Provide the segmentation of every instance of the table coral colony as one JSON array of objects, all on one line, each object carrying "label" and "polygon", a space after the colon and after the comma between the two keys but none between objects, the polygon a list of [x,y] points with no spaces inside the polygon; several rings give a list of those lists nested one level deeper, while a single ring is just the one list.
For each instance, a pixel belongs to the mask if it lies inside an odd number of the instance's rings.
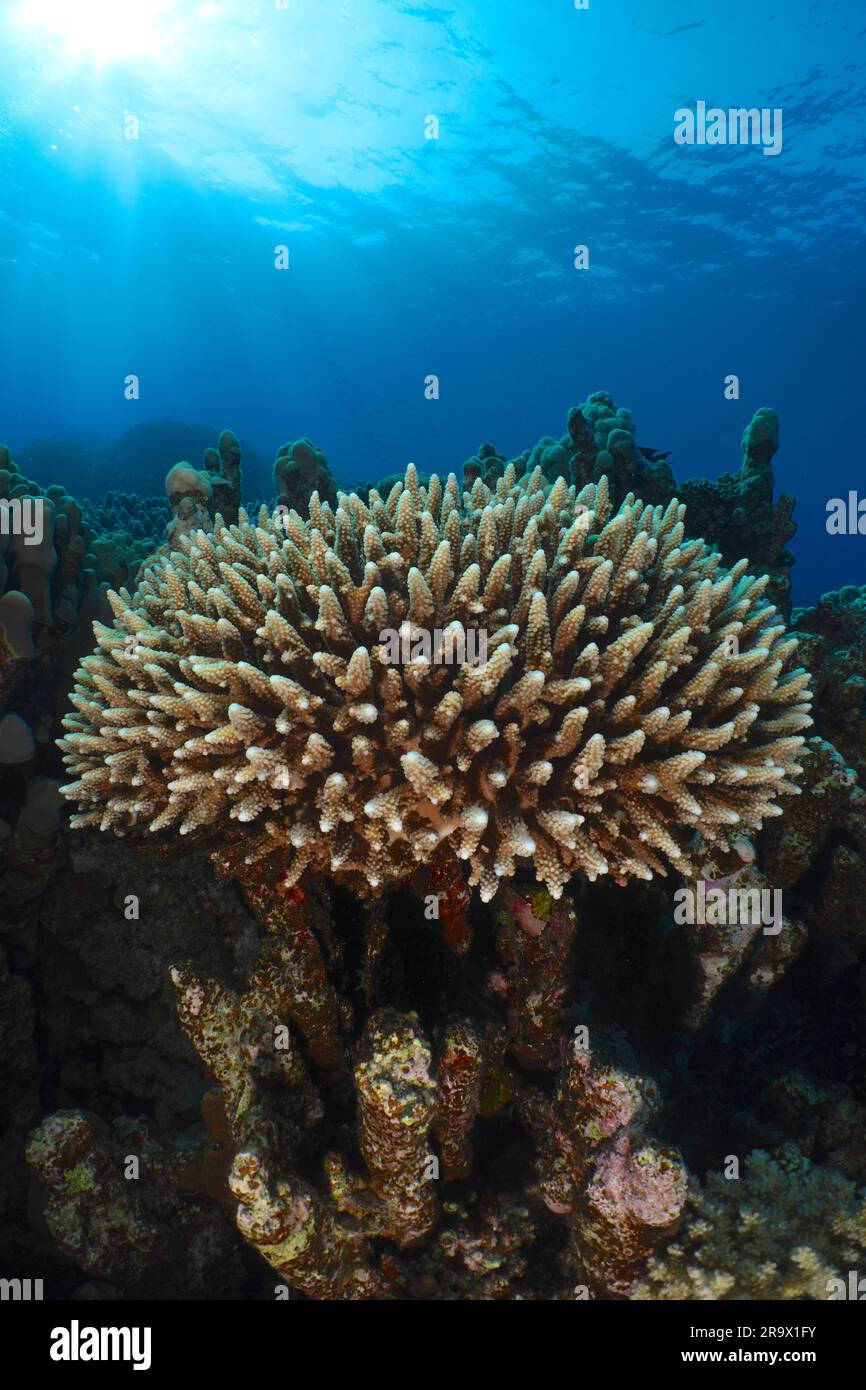
[{"label": "table coral colony", "polygon": [[[572,482],[522,461],[497,464],[489,445],[462,489],[455,477],[421,479],[413,466],[384,493],[311,495],[308,517],[296,510],[214,519],[181,528],[141,572],[136,590],[110,593],[114,625],[94,624],[96,650],[81,663],[63,738],[74,824],[164,846],[183,836],[206,846],[222,875],[236,878],[262,928],[260,964],[240,993],[181,966],[173,970],[181,1021],[217,1087],[237,1228],[292,1288],[322,1298],[516,1296],[541,1221],[531,1203],[461,1211],[438,1193],[470,1178],[485,1124],[509,1107],[535,1148],[533,1200],[565,1233],[559,1268],[591,1297],[627,1296],[650,1251],[681,1217],[688,1182],[681,1156],[647,1136],[661,1098],[616,1034],[564,1024],[581,883],[697,876],[709,854],[721,860],[796,794],[810,706],[809,675],[797,667],[797,643],[764,595],[770,580],[687,534],[686,508],[675,498],[645,503],[624,485],[636,453],[631,419],[601,392],[569,419]],[[427,926],[464,980],[436,1008],[393,980],[387,890],[412,888],[433,905]],[[393,662],[384,632],[484,634],[484,660],[469,663]],[[363,947],[346,952],[335,895],[342,884],[361,900]],[[744,441],[751,460],[774,430],[772,412],[760,412]],[[495,950],[487,989],[472,981],[473,960]],[[649,451],[639,464],[655,487],[667,466]],[[48,1173],[61,1162],[44,1138],[33,1159]],[[320,1133],[343,1135],[346,1153],[321,1149]],[[488,919],[493,947],[472,931]]]}]

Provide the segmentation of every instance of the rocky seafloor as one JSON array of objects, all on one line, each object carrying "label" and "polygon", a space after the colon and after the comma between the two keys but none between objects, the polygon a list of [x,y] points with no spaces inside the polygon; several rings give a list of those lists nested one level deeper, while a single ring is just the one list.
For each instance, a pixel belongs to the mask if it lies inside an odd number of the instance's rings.
[{"label": "rocky seafloor", "polygon": [[[793,496],[774,494],[778,418],[762,409],[745,431],[740,469],[713,482],[676,480],[666,458],[640,446],[632,416],[601,391],[568,413],[566,432],[509,461],[484,443],[450,486],[407,472],[341,497],[324,453],[305,438],[279,449],[266,513],[243,498],[241,445],[226,430],[197,466],[178,462],[160,499],[118,492],[80,503],[58,484],[41,489],[0,452],[0,501],[41,497],[47,521],[41,545],[0,534],[0,1212],[2,1277],[42,1277],[48,1298],[273,1299],[276,1290],[314,1299],[823,1299],[866,1258],[866,591],[851,586],[791,612]],[[477,622],[495,617],[496,689],[471,675],[431,698],[427,673],[408,664],[402,689],[376,662],[373,620]],[[678,921],[675,891],[694,884],[781,894],[779,930]],[[732,633],[742,640],[726,669],[718,651]],[[286,538],[280,551],[265,516],[279,513]],[[553,794],[566,769],[578,793]],[[662,715],[650,695],[671,691]]]}]

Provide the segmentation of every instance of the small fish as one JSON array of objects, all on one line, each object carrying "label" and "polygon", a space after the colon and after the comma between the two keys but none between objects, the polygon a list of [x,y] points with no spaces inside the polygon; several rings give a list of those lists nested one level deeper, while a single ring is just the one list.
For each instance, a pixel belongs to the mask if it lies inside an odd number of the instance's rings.
[{"label": "small fish", "polygon": [[653,448],[646,446],[637,446],[639,450],[648,461],[653,462],[667,460],[673,451],[664,451],[660,452]]}]

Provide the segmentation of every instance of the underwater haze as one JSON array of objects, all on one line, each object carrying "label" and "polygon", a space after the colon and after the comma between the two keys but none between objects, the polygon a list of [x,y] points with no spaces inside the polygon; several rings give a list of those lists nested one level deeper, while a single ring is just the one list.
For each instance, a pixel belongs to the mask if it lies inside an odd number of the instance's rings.
[{"label": "underwater haze", "polygon": [[[36,481],[90,496],[112,489],[157,495],[168,464],[186,456],[182,433],[174,455],[109,466],[103,447],[147,421],[235,430],[246,446],[245,490],[254,498],[268,496],[270,462],[282,441],[308,435],[325,452],[339,484],[374,480],[415,462],[421,471],[457,472],[484,440],[508,457],[564,430],[568,408],[603,389],[634,413],[638,444],[669,452],[677,480],[738,470],[741,434],[759,406],[776,408],[782,421],[776,487],[798,495],[794,602],[813,603],[824,590],[863,579],[861,541],[825,533],[827,498],[846,495],[860,444],[866,298],[863,210],[866,152],[865,14],[859,0],[734,0],[721,6],[685,0],[592,1],[460,0],[460,4],[354,0],[335,6],[276,0],[7,0],[0,13],[4,77],[0,108],[0,433],[20,457],[39,439],[56,443],[33,454]],[[780,111],[774,146],[676,142],[675,113],[699,106]]]}]

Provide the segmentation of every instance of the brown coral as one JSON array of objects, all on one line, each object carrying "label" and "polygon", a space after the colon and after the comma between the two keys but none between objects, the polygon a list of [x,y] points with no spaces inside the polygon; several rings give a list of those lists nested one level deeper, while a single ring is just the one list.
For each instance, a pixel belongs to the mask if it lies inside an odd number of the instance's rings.
[{"label": "brown coral", "polygon": [[[308,866],[336,875],[363,894],[410,873],[445,841],[468,865],[485,901],[526,862],[556,898],[571,875],[649,878],[683,864],[695,825],[712,845],[780,813],[777,796],[794,791],[801,730],[808,726],[808,674],[792,668],[797,646],[762,595],[768,581],[746,576],[744,560],[727,573],[703,541],[684,541],[683,506],[648,507],[630,495],[612,516],[606,479],[577,491],[561,479],[550,487],[538,470],[518,483],[510,465],[492,492],[480,479],[462,498],[454,475],[422,487],[412,466],[386,498],[339,494],[335,509],[313,496],[308,522],[294,514],[195,533],[150,570],[134,596],[112,593],[114,627],[94,626],[99,649],[83,662],[61,746],[74,779],[65,791],[80,807],[72,822],[127,833],[237,831],[241,863],[272,861],[275,880],[290,888]],[[423,635],[446,628],[459,644],[486,637],[485,660],[457,664],[430,658]],[[401,665],[384,634],[403,629],[410,651]]]}]

